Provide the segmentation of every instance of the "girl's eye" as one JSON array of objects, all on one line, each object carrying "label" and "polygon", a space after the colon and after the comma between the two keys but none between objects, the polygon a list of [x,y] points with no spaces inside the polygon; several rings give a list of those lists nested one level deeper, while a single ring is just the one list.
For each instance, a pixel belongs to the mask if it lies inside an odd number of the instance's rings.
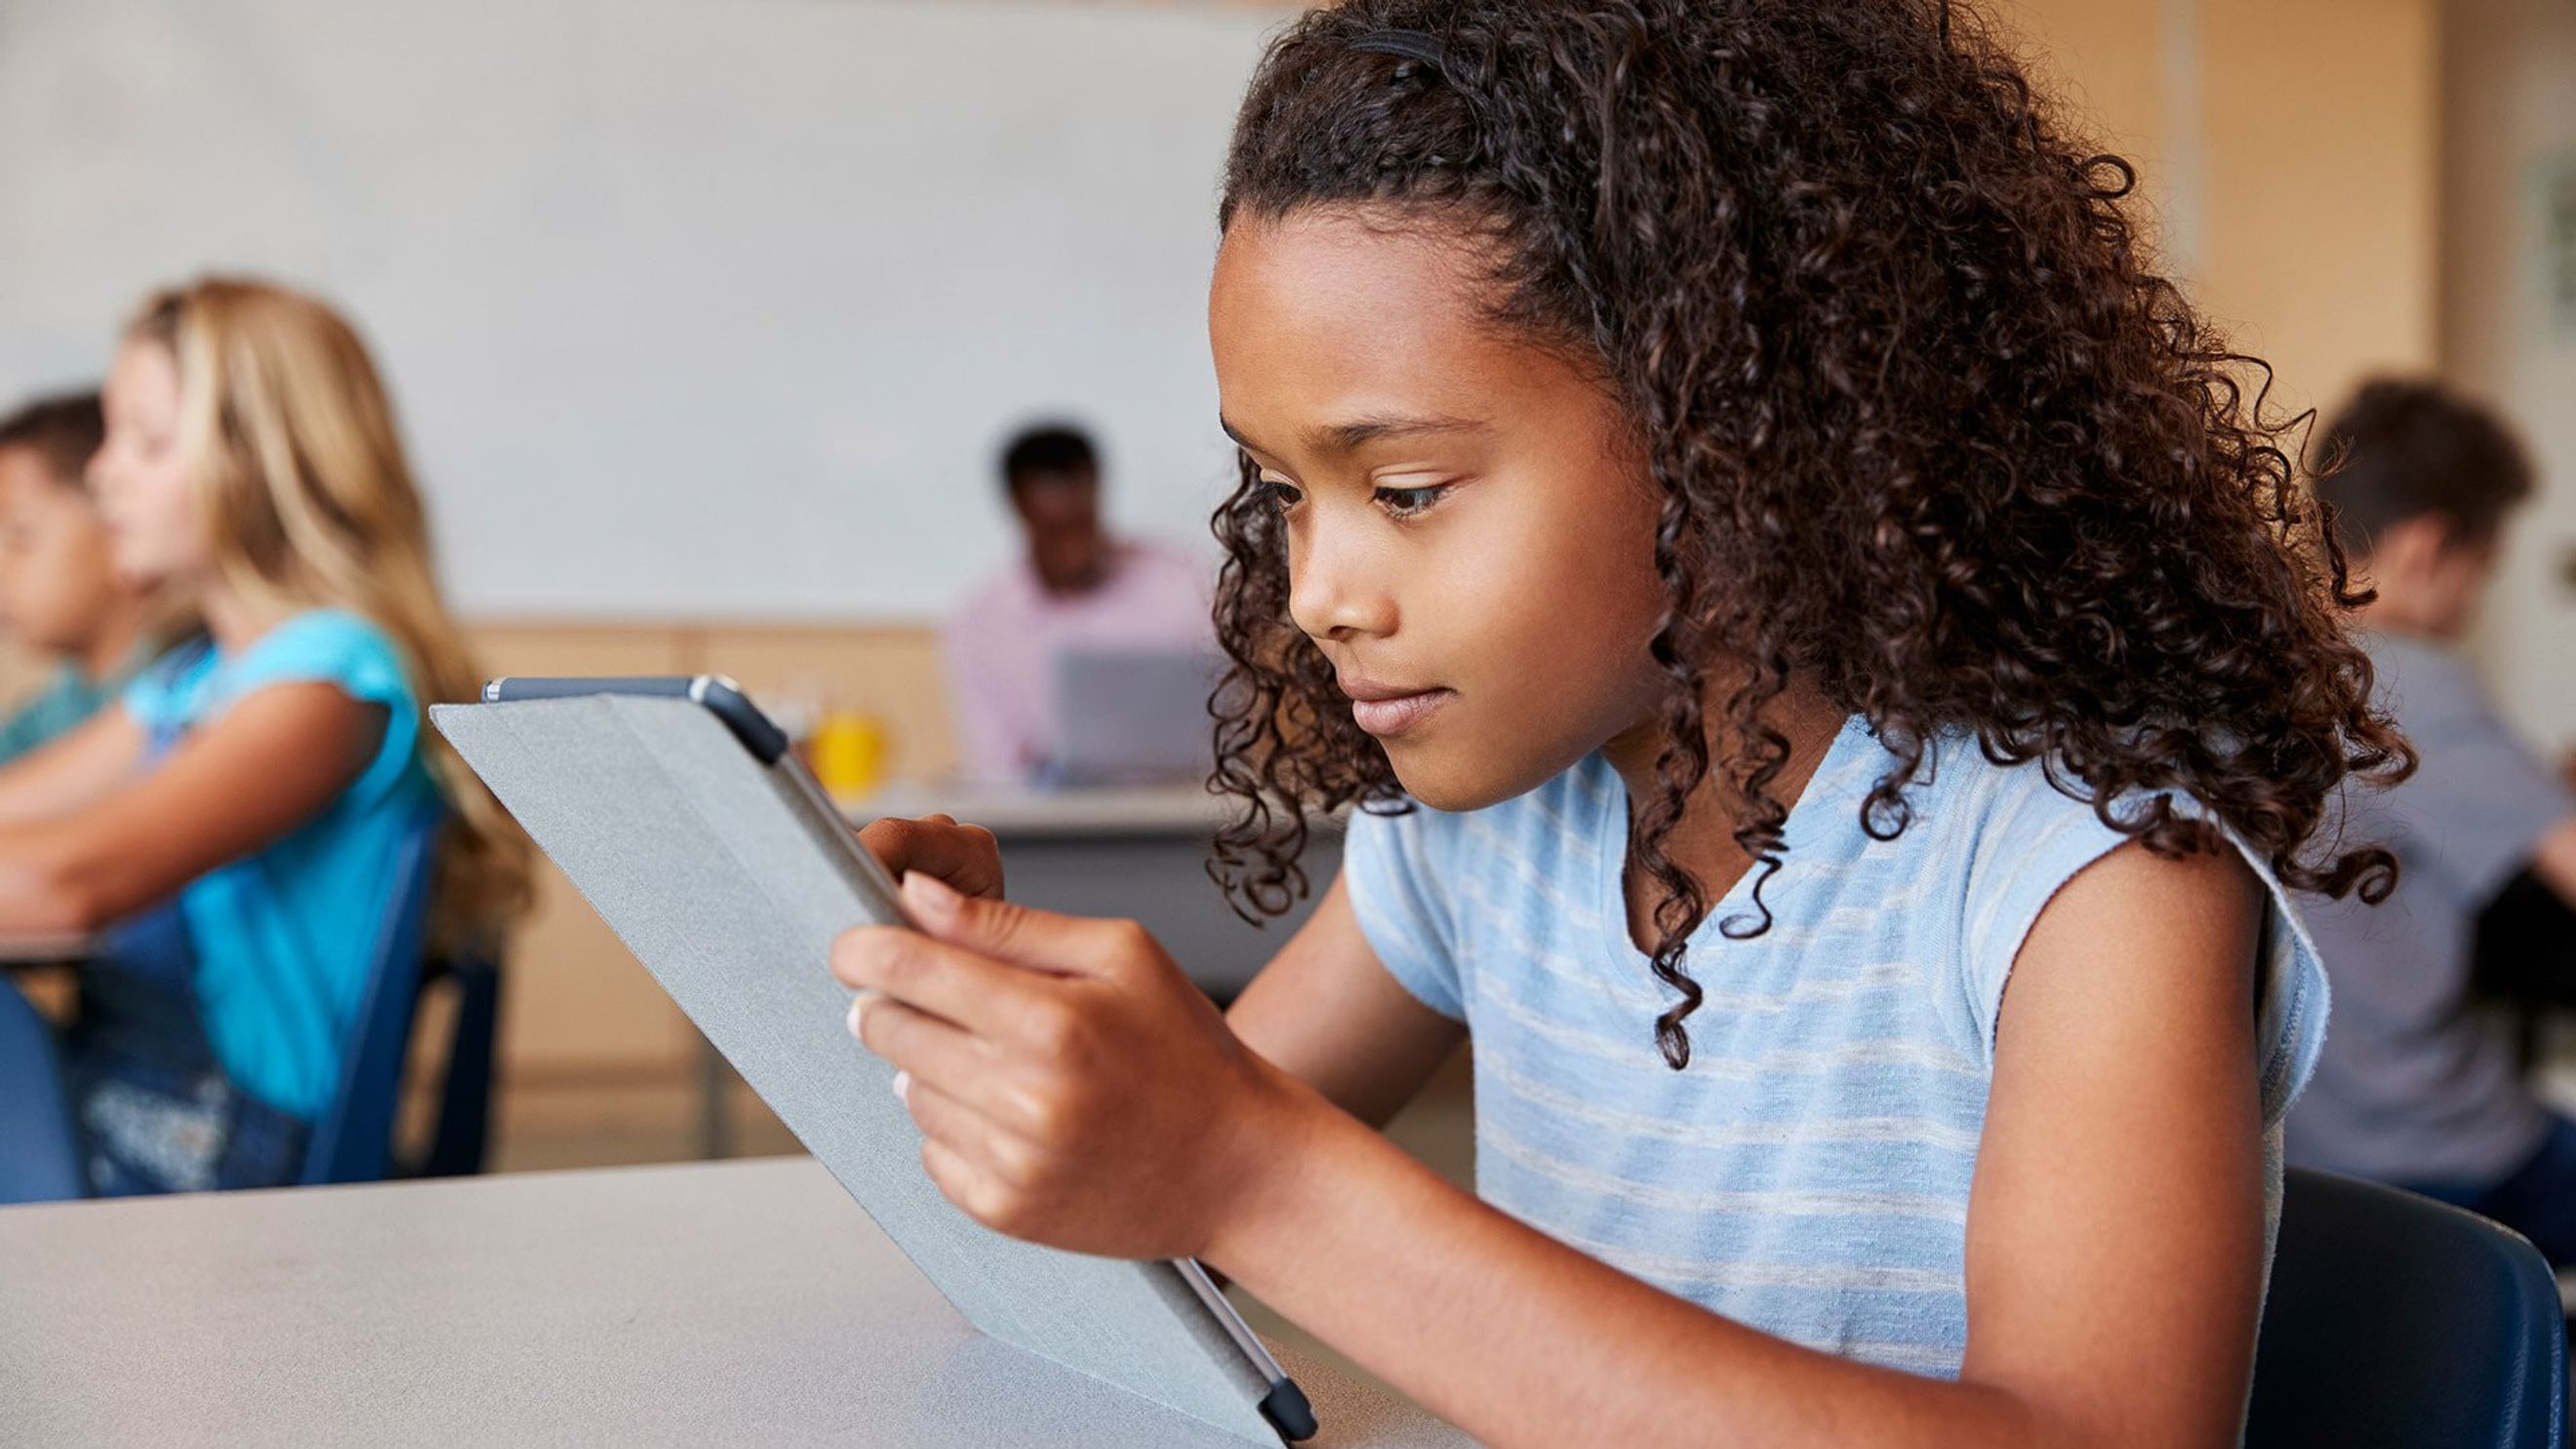
[{"label": "girl's eye", "polygon": [[1375,500],[1389,516],[1400,520],[1418,516],[1436,505],[1451,485],[1437,484],[1410,488],[1377,488],[1374,494]]},{"label": "girl's eye", "polygon": [[1280,512],[1285,512],[1301,499],[1302,495],[1298,489],[1282,480],[1263,478],[1258,481],[1254,495],[1257,500]]}]

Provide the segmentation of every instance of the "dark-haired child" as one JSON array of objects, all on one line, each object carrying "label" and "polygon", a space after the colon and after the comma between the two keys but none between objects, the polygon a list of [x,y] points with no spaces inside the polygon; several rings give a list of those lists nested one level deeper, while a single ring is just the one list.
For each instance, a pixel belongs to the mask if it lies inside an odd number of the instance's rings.
[{"label": "dark-haired child", "polygon": [[[2238,1434],[2277,1203],[2279,1120],[2317,1053],[2326,986],[2284,890],[2385,891],[2388,855],[2310,844],[2330,791],[2405,766],[2336,611],[2341,564],[2304,510],[2284,447],[2238,389],[2241,368],[2137,250],[2123,166],[2078,143],[1970,12],[1921,0],[1352,0],[1292,26],[1259,69],[1232,144],[1209,318],[1225,426],[1244,451],[1217,614],[1235,669],[1220,704],[1218,785],[1245,807],[1218,863],[1252,906],[1289,897],[1305,819],[1354,803],[1345,867],[1308,923],[1222,1020],[1133,925],[1061,918],[955,893],[928,859],[905,887],[925,932],[856,931],[835,952],[862,1041],[897,1063],[930,1174],[965,1210],[1002,1231],[1097,1254],[1203,1256],[1280,1312],[1491,1443],[2216,1444]],[[1475,1040],[1478,1196],[1454,1190],[1372,1132],[1466,1035]]]},{"label": "dark-haired child", "polygon": [[2390,910],[2322,902],[2313,918],[2343,1008],[2312,1085],[2287,1124],[2290,1161],[2399,1184],[2479,1211],[2521,1231],[2557,1264],[2576,1263],[2576,1123],[2543,1107],[2527,1081],[2507,1023],[2470,1003],[2472,943],[2480,914],[2519,879],[2555,911],[2558,936],[2576,902],[2576,795],[2508,726],[2459,645],[2491,577],[2508,521],[2534,487],[2529,459],[2505,425],[2477,405],[2432,384],[2388,379],[2371,382],[2322,430],[2316,448],[2328,467],[2317,488],[2373,597],[2363,616],[2380,697],[2420,753],[2419,772],[2383,798],[2355,802],[2352,829],[2386,836],[2406,871]]},{"label": "dark-haired child", "polygon": [[34,401],[0,422],[0,626],[21,643],[59,661],[44,686],[0,718],[0,764],[16,759],[70,730],[113,700],[149,656],[146,595],[115,575],[108,529],[85,485],[83,473],[105,434],[100,400],[92,393]]}]

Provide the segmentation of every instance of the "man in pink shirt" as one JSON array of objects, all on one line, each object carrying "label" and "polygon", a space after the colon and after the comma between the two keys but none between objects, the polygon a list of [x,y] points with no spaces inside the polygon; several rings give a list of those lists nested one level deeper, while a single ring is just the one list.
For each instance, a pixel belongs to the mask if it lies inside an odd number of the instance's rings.
[{"label": "man in pink shirt", "polygon": [[1042,426],[1019,433],[1003,454],[1003,478],[1029,544],[1026,554],[984,585],[950,621],[944,639],[945,661],[968,771],[980,779],[1022,781],[1038,773],[1055,752],[1058,731],[1052,696],[1053,659],[1066,647],[1213,646],[1210,610],[1213,573],[1176,548],[1111,539],[1101,522],[1098,456],[1085,434],[1067,426]]}]

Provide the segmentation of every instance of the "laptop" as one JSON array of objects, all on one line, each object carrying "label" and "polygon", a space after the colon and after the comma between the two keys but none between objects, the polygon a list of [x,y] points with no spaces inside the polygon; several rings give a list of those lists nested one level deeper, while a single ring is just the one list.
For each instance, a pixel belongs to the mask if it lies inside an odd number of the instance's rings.
[{"label": "laptop", "polygon": [[1051,676],[1057,744],[1044,776],[1051,783],[1081,786],[1130,785],[1205,780],[1213,763],[1213,722],[1207,705],[1226,663],[1211,646],[1079,645],[1064,645],[1053,655]]}]

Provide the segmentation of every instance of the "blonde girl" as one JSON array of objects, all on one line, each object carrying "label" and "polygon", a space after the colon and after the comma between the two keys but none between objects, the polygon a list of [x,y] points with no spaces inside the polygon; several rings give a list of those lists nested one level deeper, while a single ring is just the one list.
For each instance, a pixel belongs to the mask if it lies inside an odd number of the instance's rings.
[{"label": "blonde girl", "polygon": [[423,829],[440,832],[432,940],[451,941],[501,927],[523,904],[527,888],[527,846],[426,725],[425,702],[469,697],[477,675],[436,583],[424,510],[376,370],[352,328],[321,302],[263,282],[211,278],[151,296],[124,335],[105,390],[106,438],[89,470],[123,575],[196,612],[207,636],[156,661],[113,708],[0,776],[0,930],[109,930],[110,949],[85,973],[82,1012],[65,1039],[65,1061],[92,1190],[103,1194],[276,1184],[296,1176],[310,1129],[335,1092],[403,843]]}]

